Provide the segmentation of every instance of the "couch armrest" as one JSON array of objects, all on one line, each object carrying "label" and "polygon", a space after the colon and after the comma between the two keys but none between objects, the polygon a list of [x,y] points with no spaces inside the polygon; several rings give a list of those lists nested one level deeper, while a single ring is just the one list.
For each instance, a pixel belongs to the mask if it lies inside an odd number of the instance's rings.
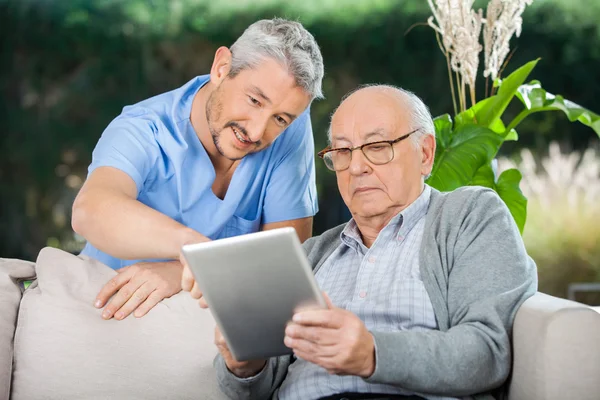
[{"label": "couch armrest", "polygon": [[0,400],[9,400],[10,394],[14,348],[13,343],[17,321],[18,313],[23,291],[19,283],[23,280],[35,278],[35,267],[33,263],[21,260],[0,258]]},{"label": "couch armrest", "polygon": [[600,398],[600,313],[588,306],[575,302],[538,293],[523,303],[516,316],[512,333],[513,349],[513,364],[511,380],[509,386],[509,400],[556,400],[561,399],[596,400]]}]

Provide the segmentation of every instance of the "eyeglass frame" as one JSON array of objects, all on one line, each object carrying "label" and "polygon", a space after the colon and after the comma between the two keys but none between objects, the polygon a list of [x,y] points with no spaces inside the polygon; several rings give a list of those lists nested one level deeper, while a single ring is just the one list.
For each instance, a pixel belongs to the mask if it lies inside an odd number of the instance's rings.
[{"label": "eyeglass frame", "polygon": [[[324,160],[324,156],[328,153],[336,151],[345,150],[350,150],[350,162],[346,168],[338,170],[332,170],[335,172],[343,171],[349,168],[352,158],[352,154],[354,150],[360,149],[363,154],[367,160],[375,165],[385,165],[394,160],[395,154],[393,145],[404,140],[414,133],[420,130],[422,128],[416,128],[416,129],[396,139],[392,140],[385,140],[372,142],[353,147],[346,147],[332,148],[329,146],[322,150],[317,153],[318,157]],[[364,147],[376,144],[382,144],[384,143],[389,144],[392,150],[392,156],[389,161],[381,164],[376,163],[369,159],[363,150]]]}]

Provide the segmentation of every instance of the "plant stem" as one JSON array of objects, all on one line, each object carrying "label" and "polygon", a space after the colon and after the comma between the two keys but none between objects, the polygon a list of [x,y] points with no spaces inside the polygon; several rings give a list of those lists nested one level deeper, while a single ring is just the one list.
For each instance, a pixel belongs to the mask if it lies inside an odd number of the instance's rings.
[{"label": "plant stem", "polygon": [[463,102],[464,95],[462,89],[461,79],[459,73],[455,70],[456,76],[456,83],[458,99],[460,108],[460,112],[464,111]]},{"label": "plant stem", "polygon": [[440,39],[438,32],[434,30],[438,44],[446,59],[447,63],[447,68],[449,77],[449,81],[452,99],[453,105],[454,115],[457,115],[457,110],[456,99],[453,80],[452,76],[452,72],[450,64],[449,52],[445,49]]},{"label": "plant stem", "polygon": [[461,89],[463,100],[463,110],[464,112],[467,108],[467,96],[466,83],[464,77],[462,77],[461,82]]},{"label": "plant stem", "polygon": [[454,112],[454,115],[457,115],[457,108],[455,92],[451,68],[449,58],[446,54],[446,56],[448,73],[451,90],[452,99]]},{"label": "plant stem", "polygon": [[530,114],[532,113],[532,111],[528,109],[524,109],[512,120],[506,129],[505,134],[505,136],[513,129],[525,118]]},{"label": "plant stem", "polygon": [[470,89],[471,103],[473,107],[476,103],[476,99],[475,88],[474,86],[470,86]]}]

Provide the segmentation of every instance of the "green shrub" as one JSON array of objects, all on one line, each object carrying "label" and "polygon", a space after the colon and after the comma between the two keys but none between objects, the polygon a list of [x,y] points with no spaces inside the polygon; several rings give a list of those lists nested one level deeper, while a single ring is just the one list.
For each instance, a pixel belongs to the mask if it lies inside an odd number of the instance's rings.
[{"label": "green shrub", "polygon": [[[536,162],[530,150],[522,150],[519,163],[500,159],[500,169],[518,167],[523,174],[522,189],[528,200],[528,217],[523,236],[528,252],[537,263],[538,269],[540,291],[561,297],[566,297],[569,283],[600,282],[600,202],[600,152],[592,148],[588,149],[582,154],[578,152],[561,153],[558,144],[552,142],[547,156]],[[600,305],[600,293],[580,294],[577,299],[592,305]]]}]

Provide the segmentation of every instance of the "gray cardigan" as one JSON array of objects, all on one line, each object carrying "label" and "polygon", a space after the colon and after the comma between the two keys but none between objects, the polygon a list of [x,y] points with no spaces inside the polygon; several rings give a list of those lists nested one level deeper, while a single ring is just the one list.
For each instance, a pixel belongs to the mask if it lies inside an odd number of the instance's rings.
[{"label": "gray cardigan", "polygon": [[[432,303],[439,329],[430,331],[372,332],[377,348],[375,373],[365,381],[376,383],[395,385],[414,392],[474,399],[493,399],[492,392],[503,384],[509,375],[511,364],[511,349],[510,338],[513,320],[520,305],[537,291],[537,276],[535,264],[527,255],[521,236],[506,206],[493,190],[477,187],[463,187],[447,194],[432,190],[420,255],[421,276]],[[277,390],[286,375],[292,356],[271,358],[264,369],[255,377],[244,380],[236,377],[228,371],[222,358],[219,354],[214,361],[218,381],[222,391],[233,399],[278,399]],[[303,244],[315,273],[340,244],[340,235],[345,223],[309,240]]]}]

